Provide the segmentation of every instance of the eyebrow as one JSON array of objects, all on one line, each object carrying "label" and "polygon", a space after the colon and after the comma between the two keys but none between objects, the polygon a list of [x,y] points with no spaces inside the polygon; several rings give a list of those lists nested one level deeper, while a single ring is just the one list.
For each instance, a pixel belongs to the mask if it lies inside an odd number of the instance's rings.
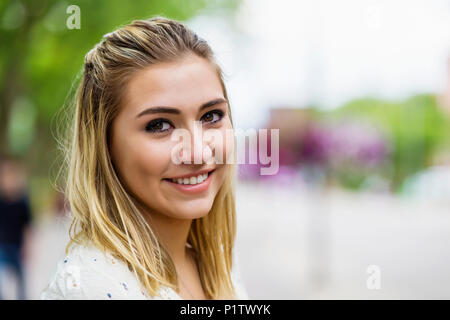
[{"label": "eyebrow", "polygon": [[[139,113],[136,118],[138,118],[145,115],[152,114],[162,113],[175,114],[179,115],[181,112],[179,109],[171,107],[165,106],[155,106],[146,109]],[[212,100],[201,105],[199,109],[199,111],[201,111],[212,106],[223,103],[227,103],[228,102],[226,99],[222,98],[219,98]]]}]

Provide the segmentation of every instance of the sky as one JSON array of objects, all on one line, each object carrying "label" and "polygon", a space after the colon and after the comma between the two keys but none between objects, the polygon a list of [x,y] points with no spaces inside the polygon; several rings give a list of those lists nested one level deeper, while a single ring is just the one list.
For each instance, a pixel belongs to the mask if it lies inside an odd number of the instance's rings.
[{"label": "sky", "polygon": [[325,0],[244,0],[233,20],[227,16],[210,11],[187,22],[198,34],[210,43],[224,72],[235,125],[241,128],[262,127],[268,117],[270,108],[283,107],[303,107],[313,104],[324,109],[335,108],[354,98],[369,96],[391,99],[402,99],[414,94],[428,92],[442,92],[449,80],[450,36],[450,0],[343,0],[339,1]]}]

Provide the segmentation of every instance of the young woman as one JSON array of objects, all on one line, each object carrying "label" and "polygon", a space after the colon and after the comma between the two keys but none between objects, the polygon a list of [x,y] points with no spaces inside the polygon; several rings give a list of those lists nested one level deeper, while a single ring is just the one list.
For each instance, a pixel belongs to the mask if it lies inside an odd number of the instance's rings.
[{"label": "young woman", "polygon": [[[67,151],[68,168],[66,192],[73,218],[71,229],[71,240],[67,246],[65,258],[58,263],[56,273],[42,293],[41,299],[248,299],[247,293],[241,283],[233,249],[236,229],[235,206],[233,189],[235,166],[226,162],[214,161],[219,154],[234,154],[234,143],[205,141],[193,133],[199,122],[203,133],[213,129],[221,133],[225,141],[226,131],[233,128],[230,107],[221,71],[208,44],[180,22],[161,17],[155,17],[147,20],[138,20],[105,36],[101,42],[86,55],[82,79],[77,91],[70,145]],[[179,152],[181,164],[174,163],[172,154],[179,142],[170,138],[175,129],[184,129],[192,135],[192,143],[185,145]],[[193,161],[196,153],[201,155],[201,161]]]}]

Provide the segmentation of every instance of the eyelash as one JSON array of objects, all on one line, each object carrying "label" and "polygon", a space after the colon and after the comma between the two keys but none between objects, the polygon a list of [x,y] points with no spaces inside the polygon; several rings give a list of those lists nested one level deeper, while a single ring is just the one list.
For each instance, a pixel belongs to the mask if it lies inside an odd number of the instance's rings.
[{"label": "eyelash", "polygon": [[[146,125],[145,130],[146,131],[150,133],[156,133],[154,134],[163,133],[170,130],[171,129],[160,130],[156,129],[156,130],[151,128],[154,126],[166,122],[172,125],[169,120],[163,118],[159,118],[151,121]],[[204,114],[202,118],[209,114],[213,114],[214,113],[218,114],[219,118],[218,120],[209,122],[208,123],[212,124],[220,122],[223,118],[225,113],[221,110],[217,109],[208,112]]]}]

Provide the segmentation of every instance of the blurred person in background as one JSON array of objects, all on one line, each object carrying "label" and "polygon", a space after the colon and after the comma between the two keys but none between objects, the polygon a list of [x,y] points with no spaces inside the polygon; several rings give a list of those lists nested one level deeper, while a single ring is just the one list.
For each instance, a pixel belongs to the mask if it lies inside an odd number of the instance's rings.
[{"label": "blurred person in background", "polygon": [[0,300],[4,298],[4,277],[8,270],[15,271],[17,282],[17,299],[26,299],[25,288],[25,282],[23,269],[23,265],[26,255],[26,237],[31,220],[31,212],[29,204],[29,198],[25,188],[25,177],[23,169],[19,163],[12,158],[4,157],[0,159]]}]

